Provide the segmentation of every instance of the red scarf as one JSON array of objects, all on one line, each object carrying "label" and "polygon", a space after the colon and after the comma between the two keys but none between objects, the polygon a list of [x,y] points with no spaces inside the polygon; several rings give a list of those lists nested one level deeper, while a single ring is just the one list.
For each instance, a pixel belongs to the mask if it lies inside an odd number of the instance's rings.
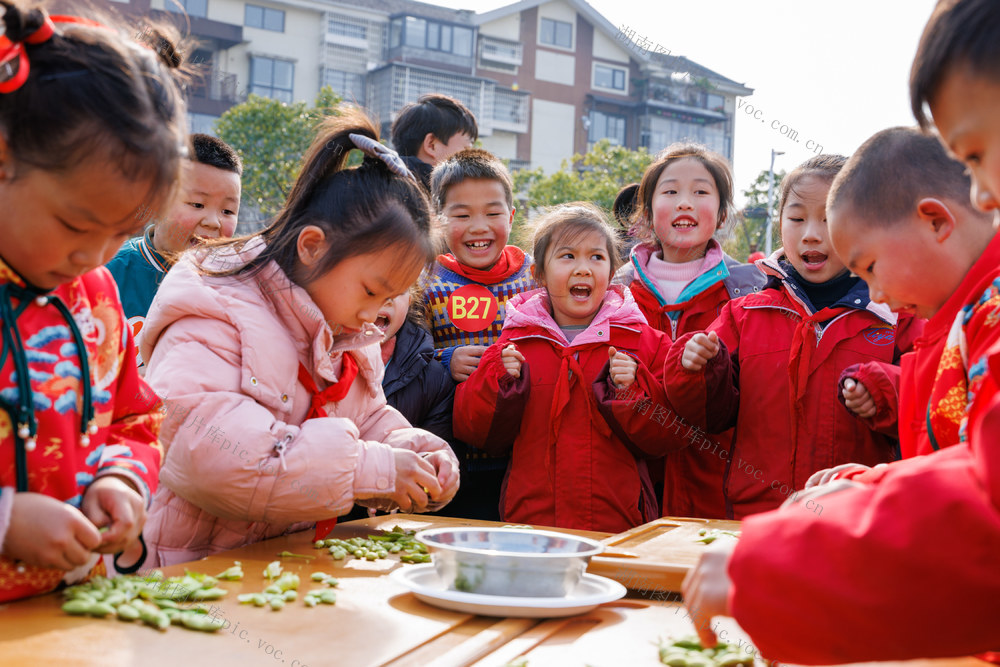
[{"label": "red scarf", "polygon": [[[346,353],[342,354],[342,367],[339,380],[321,391],[304,365],[300,361],[298,373],[298,379],[311,394],[311,406],[306,419],[329,416],[324,407],[327,403],[342,400],[347,394],[358,373],[358,366],[352,355]],[[317,522],[314,541],[325,538],[333,529],[338,519],[334,518]]]},{"label": "red scarf", "polygon": [[499,283],[518,272],[524,264],[525,258],[524,252],[516,246],[506,245],[496,263],[491,269],[484,270],[469,267],[458,262],[452,254],[439,255],[437,259],[442,266],[479,284],[490,285]]}]

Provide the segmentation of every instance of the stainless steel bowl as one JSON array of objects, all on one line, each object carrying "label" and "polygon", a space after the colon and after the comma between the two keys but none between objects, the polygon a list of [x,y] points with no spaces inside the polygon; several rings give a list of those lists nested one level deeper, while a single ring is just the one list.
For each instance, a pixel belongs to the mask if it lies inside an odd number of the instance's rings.
[{"label": "stainless steel bowl", "polygon": [[431,529],[417,533],[416,538],[428,546],[438,575],[449,589],[481,594],[520,597],[563,597],[573,590],[579,582],[591,557],[603,551],[604,546],[595,540],[556,532],[530,529],[465,527]]}]

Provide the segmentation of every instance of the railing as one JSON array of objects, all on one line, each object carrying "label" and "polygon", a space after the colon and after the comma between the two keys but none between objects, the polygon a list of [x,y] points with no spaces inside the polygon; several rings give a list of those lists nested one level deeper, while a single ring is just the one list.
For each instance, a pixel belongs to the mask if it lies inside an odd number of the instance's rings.
[{"label": "railing", "polygon": [[495,129],[521,133],[528,131],[529,95],[496,86],[495,89],[493,105],[493,125]]},{"label": "railing", "polygon": [[480,35],[479,41],[480,55],[481,60],[516,66],[520,66],[523,61],[523,48],[521,43],[498,38]]}]

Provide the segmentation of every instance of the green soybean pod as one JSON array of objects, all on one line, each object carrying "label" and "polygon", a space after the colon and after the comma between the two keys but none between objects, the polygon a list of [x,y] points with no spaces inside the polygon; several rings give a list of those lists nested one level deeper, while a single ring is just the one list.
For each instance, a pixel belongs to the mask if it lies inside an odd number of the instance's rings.
[{"label": "green soybean pod", "polygon": [[90,615],[96,617],[104,617],[115,613],[115,608],[104,602],[98,602],[91,605],[87,612]]},{"label": "green soybean pod", "polygon": [[273,610],[277,611],[281,609],[285,606],[285,602],[283,598],[278,596],[274,596],[269,600],[269,604],[272,609]]},{"label": "green soybean pod", "polygon": [[323,581],[331,576],[323,572],[315,572],[311,574],[311,580],[316,581]]},{"label": "green soybean pod", "polygon": [[139,611],[129,604],[125,603],[117,606],[116,612],[119,619],[125,621],[133,621],[139,619]]},{"label": "green soybean pod", "polygon": [[289,589],[284,592],[283,596],[283,600],[287,602],[297,600],[297,590]]},{"label": "green soybean pod", "polygon": [[280,586],[275,584],[271,584],[263,590],[264,594],[273,595],[280,594],[283,592]]},{"label": "green soybean pod", "polygon": [[73,615],[82,615],[87,614],[92,604],[96,604],[91,600],[75,598],[68,601],[62,605],[62,610],[67,613]]}]

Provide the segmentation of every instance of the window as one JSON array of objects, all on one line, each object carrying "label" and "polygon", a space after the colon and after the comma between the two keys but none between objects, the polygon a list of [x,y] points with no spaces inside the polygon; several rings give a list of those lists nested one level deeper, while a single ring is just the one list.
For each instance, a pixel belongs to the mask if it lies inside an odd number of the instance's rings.
[{"label": "window", "polygon": [[453,54],[465,57],[472,57],[473,31],[469,28],[440,23],[420,18],[408,16],[405,20],[405,25],[402,20],[393,20],[390,29],[390,47],[400,46],[401,41],[405,46]]},{"label": "window", "polygon": [[264,57],[254,56],[251,59],[251,85],[249,93],[278,100],[290,104],[293,100],[293,84],[294,66],[292,62]]},{"label": "window", "polygon": [[263,29],[280,32],[284,32],[285,11],[249,4],[245,5],[245,17],[244,26]]},{"label": "window", "polygon": [[363,80],[363,76],[359,74],[332,69],[326,69],[324,72],[323,84],[328,85],[345,100],[351,102],[357,101],[358,103],[363,104],[365,99]]},{"label": "window", "polygon": [[565,22],[546,18],[542,18],[540,28],[540,43],[550,45],[571,49],[572,47],[572,24]]},{"label": "window", "polygon": [[207,0],[166,0],[165,5],[167,10],[179,13],[185,13],[192,17],[207,17]]},{"label": "window", "polygon": [[597,111],[592,111],[590,117],[591,122],[588,140],[591,144],[603,139],[609,139],[613,145],[625,145],[625,117],[620,115],[608,114]]},{"label": "window", "polygon": [[626,76],[626,70],[598,64],[595,64],[594,75],[594,86],[597,87],[621,91],[625,92]]},{"label": "window", "polygon": [[367,41],[367,31],[366,26],[335,19],[331,18],[328,22],[327,33],[355,39]]}]

